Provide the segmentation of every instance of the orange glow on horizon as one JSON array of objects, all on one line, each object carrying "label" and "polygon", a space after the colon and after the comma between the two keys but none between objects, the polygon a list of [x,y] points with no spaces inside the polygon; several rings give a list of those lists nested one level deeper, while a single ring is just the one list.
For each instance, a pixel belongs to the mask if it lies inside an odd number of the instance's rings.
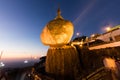
[{"label": "orange glow on horizon", "polygon": [[42,54],[32,54],[28,52],[17,52],[11,51],[7,52],[9,51],[4,51],[3,56],[2,54],[1,60],[15,60],[28,59],[32,59],[30,58],[36,59],[40,59],[38,58],[42,56]]}]

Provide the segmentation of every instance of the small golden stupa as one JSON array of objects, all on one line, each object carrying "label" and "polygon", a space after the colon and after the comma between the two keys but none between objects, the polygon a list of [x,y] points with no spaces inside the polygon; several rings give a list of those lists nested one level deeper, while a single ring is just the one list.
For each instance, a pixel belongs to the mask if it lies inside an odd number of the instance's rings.
[{"label": "small golden stupa", "polygon": [[65,21],[61,15],[60,16],[61,12],[59,8],[57,14],[57,15],[55,19],[50,21],[45,27],[42,32],[40,36],[42,43],[46,45],[48,45],[51,47],[48,50],[46,60],[45,69],[47,73],[53,76],[54,76],[55,80],[74,80],[78,70],[79,63],[78,54],[75,47],[67,45],[65,44],[68,44],[71,39],[71,38],[73,34],[73,25],[70,21],[66,20]]},{"label": "small golden stupa", "polygon": [[68,41],[70,41],[73,34],[73,25],[70,21],[66,20],[65,21],[61,15],[61,13],[60,9],[58,9],[56,18],[53,20],[52,20],[49,22],[48,23],[43,30],[40,36],[42,43],[46,45],[53,46],[61,46],[66,44],[70,42]]}]

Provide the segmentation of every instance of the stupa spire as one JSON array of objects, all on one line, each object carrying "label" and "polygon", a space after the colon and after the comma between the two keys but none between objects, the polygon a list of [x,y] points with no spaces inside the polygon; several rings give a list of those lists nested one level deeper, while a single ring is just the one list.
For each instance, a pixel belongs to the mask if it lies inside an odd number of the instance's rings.
[{"label": "stupa spire", "polygon": [[61,11],[60,8],[58,8],[57,13],[57,15],[61,15]]},{"label": "stupa spire", "polygon": [[61,12],[60,8],[58,8],[57,13],[57,15],[55,19],[59,19],[57,18],[63,19],[62,15],[61,17]]}]

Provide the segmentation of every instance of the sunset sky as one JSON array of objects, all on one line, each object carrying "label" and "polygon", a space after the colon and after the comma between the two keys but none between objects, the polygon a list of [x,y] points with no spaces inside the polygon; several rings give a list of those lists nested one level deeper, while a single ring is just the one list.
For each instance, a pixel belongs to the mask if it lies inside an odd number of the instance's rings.
[{"label": "sunset sky", "polygon": [[2,52],[4,53],[2,58],[24,57],[37,56],[45,55],[47,51],[48,47],[43,45],[40,40],[40,34],[45,25],[51,20],[55,18],[57,9],[58,9],[58,4],[59,4],[62,14],[62,15],[64,18],[73,22],[75,30],[73,37],[74,39],[78,31],[81,34],[79,35],[84,35],[89,36],[94,33],[101,33],[105,32],[103,30],[106,26],[110,26],[112,27],[120,24],[120,0],[0,0],[0,51],[4,51]]}]

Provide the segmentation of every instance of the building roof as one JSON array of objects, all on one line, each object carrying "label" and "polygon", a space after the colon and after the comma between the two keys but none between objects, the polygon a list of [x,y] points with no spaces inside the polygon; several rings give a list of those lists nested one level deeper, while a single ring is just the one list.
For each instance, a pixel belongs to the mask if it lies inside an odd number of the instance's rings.
[{"label": "building roof", "polygon": [[120,28],[120,25],[116,25],[118,26],[112,27],[110,31],[112,31]]}]

